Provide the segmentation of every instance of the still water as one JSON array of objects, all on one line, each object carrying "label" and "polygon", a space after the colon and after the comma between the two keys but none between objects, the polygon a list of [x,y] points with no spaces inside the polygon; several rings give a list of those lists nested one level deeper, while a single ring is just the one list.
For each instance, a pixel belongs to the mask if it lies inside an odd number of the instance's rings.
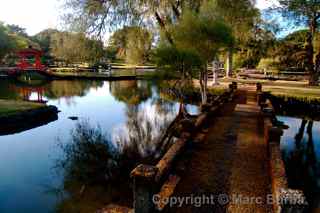
[{"label": "still water", "polygon": [[285,165],[290,187],[303,190],[307,197],[312,210],[319,209],[320,207],[320,122],[300,119],[299,118],[279,116],[278,119],[290,127],[285,130],[281,140],[281,149]]},{"label": "still water", "polygon": [[[63,153],[58,143],[69,143],[71,139],[71,134],[78,122],[85,121],[94,126],[98,126],[111,137],[114,147],[121,149],[116,143],[120,137],[122,142],[130,145],[130,139],[138,137],[139,145],[139,151],[142,155],[154,151],[155,147],[152,142],[157,140],[165,129],[177,114],[179,107],[178,103],[160,92],[159,85],[150,81],[118,81],[114,82],[98,81],[54,81],[39,85],[33,86],[20,85],[6,80],[0,80],[0,99],[23,99],[36,100],[40,99],[47,101],[47,105],[55,105],[60,111],[58,120],[36,128],[13,135],[0,136],[0,213],[38,213],[55,212],[57,206],[61,201],[61,196],[53,192],[63,186],[63,172],[59,172],[55,167],[57,160],[62,157]],[[186,105],[189,113],[197,113],[197,107],[193,105]],[[80,120],[74,121],[68,118],[75,115]],[[139,130],[134,128],[139,126]]]}]

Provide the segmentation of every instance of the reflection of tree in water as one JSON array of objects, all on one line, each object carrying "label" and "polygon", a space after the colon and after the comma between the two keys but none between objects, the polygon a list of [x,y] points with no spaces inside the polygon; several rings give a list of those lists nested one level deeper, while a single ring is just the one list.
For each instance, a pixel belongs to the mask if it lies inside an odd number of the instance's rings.
[{"label": "reflection of tree in water", "polygon": [[[1,79],[0,82],[0,99],[14,99],[19,100],[23,99],[23,94],[20,93],[20,91],[19,87],[13,80]],[[21,85],[20,87],[22,87]]]},{"label": "reflection of tree in water", "polygon": [[161,155],[163,150],[159,148],[163,146],[160,139],[165,132],[170,123],[174,120],[176,114],[174,106],[171,110],[166,109],[164,110],[160,107],[156,105],[146,106],[129,105],[126,112],[128,120],[125,125],[118,128],[114,131],[113,136],[113,140],[116,144],[119,149],[127,155],[132,156],[138,156],[143,159],[147,158],[148,160],[156,158]]},{"label": "reflection of tree in water", "polygon": [[61,80],[57,81],[53,81],[46,85],[45,88],[45,96],[49,98],[50,99],[61,99],[59,98],[71,99],[75,97],[81,97],[86,95],[90,89],[102,87],[104,82],[103,81],[75,80],[71,81],[65,80]]},{"label": "reflection of tree in water", "polygon": [[72,140],[65,143],[59,143],[63,152],[63,158],[57,161],[57,168],[64,176],[63,189],[69,196],[65,197],[57,206],[57,212],[94,212],[106,203],[119,202],[128,205],[132,203],[130,195],[131,191],[128,171],[130,168],[125,159],[112,143],[110,137],[102,131],[101,127],[93,127],[86,120],[78,123],[72,133]]},{"label": "reflection of tree in water", "polygon": [[[320,175],[320,168],[317,162],[316,152],[315,152],[313,136],[312,132],[313,126],[313,121],[309,121],[303,118],[299,130],[295,137],[295,148],[291,153],[285,154],[284,159],[286,167],[286,171],[289,178],[289,183],[292,187],[305,190],[310,197],[312,194],[320,189],[320,185],[318,183],[318,179]],[[305,133],[308,135],[307,140],[304,140]]]},{"label": "reflection of tree in water", "polygon": [[[175,104],[170,111],[169,106],[165,106],[166,109],[158,113],[159,106],[154,105],[142,104],[140,105],[127,105],[126,113],[128,118],[126,124],[114,130],[112,137],[107,134],[103,134],[103,130],[98,127],[94,128],[86,122],[80,122],[72,133],[72,141],[62,145],[65,156],[58,164],[58,168],[63,169],[65,175],[64,184],[64,188],[71,196],[67,199],[63,200],[58,206],[59,212],[70,212],[76,209],[76,212],[88,212],[88,206],[94,205],[90,211],[94,212],[95,210],[108,203],[116,203],[129,206],[132,205],[132,198],[129,175],[131,170],[140,163],[147,163],[151,164],[158,160],[164,150],[161,137],[164,132],[176,115]],[[86,210],[80,210],[86,205]],[[81,196],[78,192],[81,191]],[[81,199],[81,204],[78,203]]]},{"label": "reflection of tree in water", "polygon": [[119,101],[124,102],[131,105],[135,105],[145,101],[152,95],[151,86],[149,82],[143,81],[113,81],[115,82],[110,82],[110,90],[113,96]]},{"label": "reflection of tree in water", "polygon": [[28,90],[32,91],[36,93],[37,90],[44,91],[44,96],[50,99],[55,99],[66,98],[67,102],[72,103],[72,99],[76,96],[81,97],[86,95],[90,89],[95,88],[102,87],[104,82],[102,81],[90,81],[82,80],[84,81],[77,80],[71,81],[65,80],[53,81],[47,82],[42,85],[31,85],[19,83],[12,81],[6,80],[2,80],[0,86],[0,98],[5,99],[21,99],[25,98],[23,92],[24,90]]}]

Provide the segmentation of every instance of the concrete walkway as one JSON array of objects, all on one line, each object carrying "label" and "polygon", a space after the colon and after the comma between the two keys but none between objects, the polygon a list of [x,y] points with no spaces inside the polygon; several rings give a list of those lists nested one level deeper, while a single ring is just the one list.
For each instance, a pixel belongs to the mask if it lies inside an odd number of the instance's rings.
[{"label": "concrete walkway", "polygon": [[191,159],[187,169],[184,175],[176,190],[175,197],[193,197],[200,196],[202,200],[202,205],[186,200],[180,208],[176,205],[168,209],[168,212],[203,212],[207,213],[223,212],[242,213],[271,212],[271,207],[266,204],[267,195],[270,193],[271,187],[268,173],[269,169],[268,167],[267,146],[264,142],[263,137],[263,121],[256,103],[256,95],[254,91],[246,90],[240,90],[236,98],[233,102],[226,104],[221,114],[213,118],[208,127],[205,140],[197,145],[192,151]]}]

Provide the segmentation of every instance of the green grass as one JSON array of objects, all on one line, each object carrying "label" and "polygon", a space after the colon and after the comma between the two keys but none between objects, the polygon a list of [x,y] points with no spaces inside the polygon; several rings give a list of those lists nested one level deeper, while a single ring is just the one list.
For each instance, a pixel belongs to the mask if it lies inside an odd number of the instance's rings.
[{"label": "green grass", "polygon": [[234,81],[238,82],[240,85],[243,84],[249,84],[253,85],[257,83],[261,83],[262,85],[263,91],[267,92],[271,92],[271,94],[278,96],[292,97],[299,98],[303,98],[311,100],[314,99],[320,99],[320,86],[309,86],[307,81],[288,81],[276,80],[278,81],[247,79],[223,79],[222,82],[229,82],[227,83]]},{"label": "green grass", "polygon": [[290,97],[302,98],[315,99],[320,99],[320,89],[316,88],[301,87],[297,87],[279,86],[264,86],[263,89],[263,91],[270,92],[274,95]]},{"label": "green grass", "polygon": [[35,103],[23,101],[7,100],[0,100],[0,116],[10,115],[21,112],[33,109],[35,109],[43,107],[44,105],[39,103]]},{"label": "green grass", "polygon": [[253,79],[239,79],[232,78],[228,79],[223,79],[219,80],[219,81],[227,83],[230,83],[234,81],[239,83],[240,84],[253,84],[260,83],[264,86],[275,86],[292,87],[300,87],[314,89],[320,89],[320,86],[315,87],[311,87],[309,86],[307,81],[289,81],[279,80],[273,81],[269,80]]}]

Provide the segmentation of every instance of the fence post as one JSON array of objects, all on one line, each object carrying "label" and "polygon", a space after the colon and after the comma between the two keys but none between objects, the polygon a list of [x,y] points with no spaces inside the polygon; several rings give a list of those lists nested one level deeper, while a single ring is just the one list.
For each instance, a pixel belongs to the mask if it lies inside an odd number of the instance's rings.
[{"label": "fence post", "polygon": [[256,86],[256,91],[258,92],[262,92],[262,84],[261,83],[257,83]]},{"label": "fence post", "polygon": [[133,178],[134,187],[133,185],[134,196],[133,194],[134,200],[134,212],[137,213],[149,213],[154,212],[155,206],[155,204],[153,198],[156,193],[157,188],[156,185],[155,178],[157,174],[158,169],[154,166],[144,165],[140,165],[134,169],[131,173],[131,177]]}]

